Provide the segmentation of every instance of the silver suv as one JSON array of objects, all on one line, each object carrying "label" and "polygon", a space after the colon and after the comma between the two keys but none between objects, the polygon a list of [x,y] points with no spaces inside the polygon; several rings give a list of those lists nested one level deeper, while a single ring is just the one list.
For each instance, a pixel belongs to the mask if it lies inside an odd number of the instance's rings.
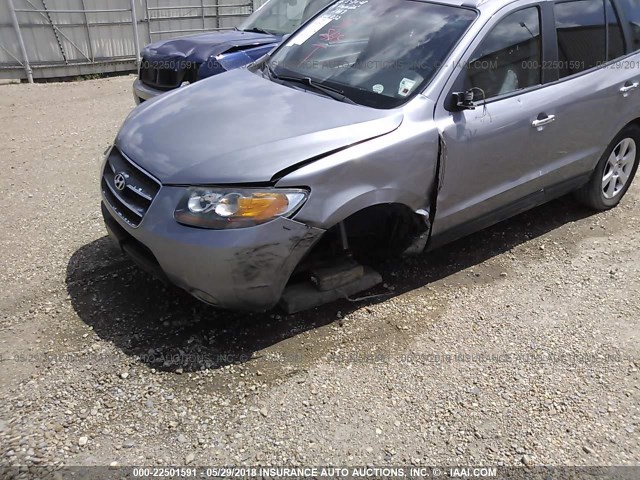
[{"label": "silver suv", "polygon": [[640,127],[640,0],[458,0],[418,1],[394,0],[341,0],[319,13],[276,50],[245,69],[232,71],[181,89],[131,112],[106,159],[101,180],[105,222],[118,245],[144,267],[211,304],[230,309],[265,310],[282,300],[288,311],[299,310],[367,288],[380,280],[364,263],[374,254],[428,250],[570,192],[594,210],[616,207],[627,191],[637,170]]}]

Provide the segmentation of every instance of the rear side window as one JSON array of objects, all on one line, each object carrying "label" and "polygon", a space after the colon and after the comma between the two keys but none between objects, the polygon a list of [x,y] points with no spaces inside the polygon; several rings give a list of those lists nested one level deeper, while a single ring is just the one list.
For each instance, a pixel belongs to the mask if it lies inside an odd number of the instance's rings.
[{"label": "rear side window", "polygon": [[538,8],[532,7],[517,11],[507,16],[498,23],[483,40],[474,54],[466,69],[465,89],[474,89],[474,101],[479,101],[541,84],[541,47],[540,16]]},{"label": "rear side window", "polygon": [[608,43],[608,56],[607,60],[615,59],[624,56],[626,52],[626,48],[624,36],[620,20],[614,7],[610,0],[606,0],[606,11]]},{"label": "rear side window", "polygon": [[607,58],[606,43],[605,9],[603,0],[578,0],[555,4],[556,30],[557,28],[559,59],[559,72],[561,78],[581,72],[597,66],[605,62]]},{"label": "rear side window", "polygon": [[619,0],[619,4],[622,6],[627,20],[630,24],[630,29],[632,33],[632,43],[631,48],[634,52],[640,50],[640,0]]}]

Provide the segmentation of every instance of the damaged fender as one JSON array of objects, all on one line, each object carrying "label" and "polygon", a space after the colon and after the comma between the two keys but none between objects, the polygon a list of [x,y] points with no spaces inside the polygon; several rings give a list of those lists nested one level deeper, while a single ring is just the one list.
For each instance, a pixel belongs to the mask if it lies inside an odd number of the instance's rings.
[{"label": "damaged fender", "polygon": [[433,118],[433,102],[425,97],[420,97],[405,114],[411,121],[404,122],[394,131],[319,159],[288,174],[277,182],[278,187],[308,186],[311,191],[310,198],[295,218],[318,228],[328,229],[359,211],[375,205],[390,204],[402,204],[421,215],[430,212],[437,178],[439,146],[440,139]]}]

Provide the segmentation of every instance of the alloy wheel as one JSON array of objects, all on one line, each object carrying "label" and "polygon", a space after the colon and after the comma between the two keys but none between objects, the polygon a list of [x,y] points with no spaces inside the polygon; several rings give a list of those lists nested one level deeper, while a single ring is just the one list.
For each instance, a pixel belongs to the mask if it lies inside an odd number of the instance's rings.
[{"label": "alloy wheel", "polygon": [[631,138],[625,138],[614,148],[605,167],[602,182],[602,191],[606,199],[612,199],[621,193],[627,185],[635,164],[637,155],[637,149],[635,140]]}]

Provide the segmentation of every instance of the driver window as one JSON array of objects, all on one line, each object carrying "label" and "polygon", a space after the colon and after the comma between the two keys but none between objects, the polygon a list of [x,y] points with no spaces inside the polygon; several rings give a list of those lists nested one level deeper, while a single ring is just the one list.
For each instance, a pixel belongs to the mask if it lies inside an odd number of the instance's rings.
[{"label": "driver window", "polygon": [[483,40],[467,65],[465,79],[465,90],[474,89],[474,101],[480,101],[522,89],[541,84],[542,77],[540,13],[537,7],[530,7],[513,13],[501,20]]}]

